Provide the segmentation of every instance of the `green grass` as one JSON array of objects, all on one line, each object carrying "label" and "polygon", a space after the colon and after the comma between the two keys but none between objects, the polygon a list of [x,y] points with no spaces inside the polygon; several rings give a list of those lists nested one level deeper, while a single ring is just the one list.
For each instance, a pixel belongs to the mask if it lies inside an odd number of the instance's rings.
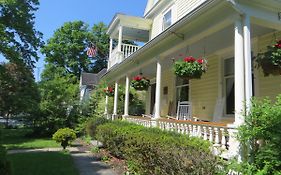
[{"label": "green grass", "polygon": [[78,172],[74,165],[73,160],[70,154],[69,153],[59,152],[46,152],[42,153],[24,153],[12,154],[8,155],[8,159],[11,163],[12,169],[12,174],[15,175],[78,175]]},{"label": "green grass", "polygon": [[0,144],[2,144],[8,149],[22,149],[41,148],[60,147],[60,145],[50,138],[35,138],[27,137],[26,135],[32,131],[28,129],[1,129],[2,137],[0,140]]}]

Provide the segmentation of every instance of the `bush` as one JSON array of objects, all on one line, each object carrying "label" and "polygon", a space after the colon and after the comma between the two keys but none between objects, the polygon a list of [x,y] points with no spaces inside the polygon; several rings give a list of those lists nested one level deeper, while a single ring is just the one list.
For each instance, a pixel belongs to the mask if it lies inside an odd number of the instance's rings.
[{"label": "bush", "polygon": [[174,174],[178,175],[189,174],[201,174],[208,175],[219,174],[220,172],[218,168],[220,164],[220,160],[211,153],[209,143],[200,139],[186,136],[171,132],[166,132],[156,128],[147,128],[137,125],[119,121],[116,121],[98,126],[96,136],[112,154],[118,157],[126,159],[130,164],[130,170],[139,174],[169,175]]},{"label": "bush", "polygon": [[55,133],[53,134],[53,138],[56,142],[61,143],[61,145],[63,148],[64,149],[69,145],[70,145],[72,141],[76,139],[76,135],[73,129],[67,128],[62,128],[64,129],[60,129]]},{"label": "bush", "polygon": [[239,139],[244,146],[244,165],[250,164],[243,169],[252,169],[252,173],[265,174],[281,174],[281,135],[281,94],[277,98],[275,103],[273,103],[268,99],[260,100],[254,99],[252,102],[250,114],[245,117],[245,124],[239,128]]},{"label": "bush", "polygon": [[11,173],[11,169],[10,164],[7,160],[6,153],[6,149],[2,146],[0,144],[0,174],[3,175],[10,175]]},{"label": "bush", "polygon": [[86,127],[86,133],[93,138],[95,137],[97,127],[100,125],[104,124],[108,122],[109,122],[109,120],[103,117],[96,117],[92,118],[87,122]]}]

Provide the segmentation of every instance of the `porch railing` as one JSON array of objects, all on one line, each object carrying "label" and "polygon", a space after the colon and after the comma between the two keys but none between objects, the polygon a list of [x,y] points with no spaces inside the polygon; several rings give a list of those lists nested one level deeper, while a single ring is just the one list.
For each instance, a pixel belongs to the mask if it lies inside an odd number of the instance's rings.
[{"label": "porch railing", "polygon": [[127,44],[122,44],[121,47],[121,52],[118,52],[118,47],[114,48],[112,52],[111,53],[111,57],[109,59],[108,68],[112,67],[114,65],[122,61],[138,50],[141,47],[139,46]]},{"label": "porch railing", "polygon": [[126,117],[126,121],[134,123],[148,127],[157,127],[163,130],[169,131],[173,131],[182,134],[190,135],[190,136],[202,138],[202,139],[210,141],[213,145],[213,150],[214,154],[219,155],[224,158],[228,159],[230,157],[229,150],[230,142],[230,138],[229,136],[231,132],[234,128],[229,127],[228,128],[226,124],[221,123],[207,122],[198,122],[177,120],[161,119],[156,121],[148,118],[134,117]]}]

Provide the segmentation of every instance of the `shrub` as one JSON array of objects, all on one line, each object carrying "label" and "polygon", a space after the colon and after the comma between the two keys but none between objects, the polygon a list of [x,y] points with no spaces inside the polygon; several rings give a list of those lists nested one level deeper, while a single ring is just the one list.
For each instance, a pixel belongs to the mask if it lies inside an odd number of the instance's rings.
[{"label": "shrub", "polygon": [[1,144],[0,147],[0,174],[3,175],[10,175],[11,173],[11,169],[10,164],[7,160],[6,154],[6,150]]},{"label": "shrub", "polygon": [[244,146],[244,165],[250,164],[243,169],[252,169],[253,174],[257,173],[262,174],[281,174],[281,135],[281,94],[277,98],[275,103],[272,103],[268,98],[261,100],[254,99],[252,102],[251,109],[249,113],[245,118],[245,124],[239,128],[239,139]]},{"label": "shrub", "polygon": [[63,148],[64,149],[69,145],[70,145],[72,141],[76,139],[76,135],[73,129],[67,128],[62,128],[64,129],[60,129],[55,133],[53,134],[53,138],[56,142],[61,143],[61,145]]},{"label": "shrub", "polygon": [[86,127],[86,133],[93,138],[95,137],[97,127],[100,125],[104,124],[108,122],[109,122],[109,120],[103,117],[96,117],[92,118],[87,122]]},{"label": "shrub", "polygon": [[198,138],[189,137],[171,132],[166,132],[156,128],[147,128],[137,125],[119,121],[115,121],[113,122],[98,126],[97,131],[97,137],[112,154],[118,157],[126,159],[130,164],[130,170],[138,174],[170,175],[173,174],[181,175],[186,174],[201,174],[208,175],[220,173],[218,166],[221,161],[210,152],[210,143]]}]

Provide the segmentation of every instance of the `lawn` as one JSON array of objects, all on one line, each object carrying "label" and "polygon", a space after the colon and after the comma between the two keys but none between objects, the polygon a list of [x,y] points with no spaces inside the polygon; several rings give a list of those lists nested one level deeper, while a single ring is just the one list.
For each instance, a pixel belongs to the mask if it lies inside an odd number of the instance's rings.
[{"label": "lawn", "polygon": [[29,129],[1,129],[0,132],[2,133],[2,137],[0,140],[0,144],[2,144],[8,149],[29,149],[34,148],[59,147],[60,145],[58,144],[50,138],[37,138],[27,137],[26,135],[32,131]]},{"label": "lawn", "polygon": [[42,153],[24,153],[12,154],[8,155],[8,160],[10,160],[12,168],[12,174],[15,175],[77,175],[79,174],[77,170],[74,165],[73,160],[70,154],[69,153],[57,152],[44,152]]}]

